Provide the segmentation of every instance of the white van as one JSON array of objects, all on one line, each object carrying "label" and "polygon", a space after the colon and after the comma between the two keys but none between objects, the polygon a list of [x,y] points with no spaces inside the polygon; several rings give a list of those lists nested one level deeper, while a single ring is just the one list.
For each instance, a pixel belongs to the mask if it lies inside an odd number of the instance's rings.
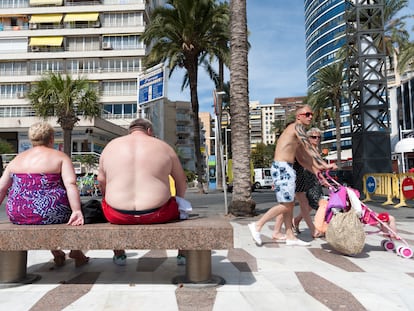
[{"label": "white van", "polygon": [[273,187],[272,186],[272,181],[271,172],[270,168],[255,168],[254,171],[254,183],[253,185],[254,189],[269,188]]}]

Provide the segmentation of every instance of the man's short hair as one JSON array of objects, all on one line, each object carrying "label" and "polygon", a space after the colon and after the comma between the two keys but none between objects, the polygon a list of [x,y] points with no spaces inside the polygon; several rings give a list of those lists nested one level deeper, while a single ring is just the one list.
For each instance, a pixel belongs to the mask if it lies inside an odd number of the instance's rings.
[{"label": "man's short hair", "polygon": [[142,118],[138,118],[130,123],[128,130],[129,134],[130,133],[136,130],[145,131],[145,132],[149,129],[153,130],[153,126],[151,122],[147,119]]},{"label": "man's short hair", "polygon": [[300,105],[296,105],[295,111],[295,115],[298,115],[299,111],[300,111],[306,107],[310,108],[311,109],[312,109],[310,105],[306,104],[298,104]]}]

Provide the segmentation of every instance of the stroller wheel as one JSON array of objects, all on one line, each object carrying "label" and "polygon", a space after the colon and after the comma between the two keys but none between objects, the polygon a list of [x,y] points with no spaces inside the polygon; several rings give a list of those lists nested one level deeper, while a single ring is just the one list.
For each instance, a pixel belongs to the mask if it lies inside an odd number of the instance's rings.
[{"label": "stroller wheel", "polygon": [[408,258],[407,259],[412,257],[413,255],[413,251],[408,247],[404,246],[400,246],[397,251],[398,255],[399,255],[404,258]]},{"label": "stroller wheel", "polygon": [[395,245],[393,241],[389,240],[384,240],[382,243],[383,248],[387,251],[394,251],[395,249]]}]

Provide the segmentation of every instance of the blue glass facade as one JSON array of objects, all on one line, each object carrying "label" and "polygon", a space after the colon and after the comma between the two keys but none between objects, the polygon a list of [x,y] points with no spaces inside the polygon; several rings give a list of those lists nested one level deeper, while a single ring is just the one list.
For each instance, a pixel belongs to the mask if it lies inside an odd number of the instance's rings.
[{"label": "blue glass facade", "polygon": [[315,82],[315,76],[320,68],[332,63],[335,59],[335,54],[338,49],[344,45],[346,41],[345,34],[345,23],[344,19],[345,5],[345,0],[304,0],[305,12],[305,25],[306,47],[307,81],[309,87]]},{"label": "blue glass facade", "polygon": [[[346,0],[304,0],[305,18],[306,57],[307,75],[307,84],[309,89],[315,83],[316,77],[319,70],[335,61],[336,52],[346,43],[345,24],[344,15],[346,7]],[[349,114],[349,108],[347,104],[344,104],[341,109],[341,146],[343,150],[351,148],[351,132]],[[337,150],[336,141],[336,127],[332,120],[328,122],[327,119],[327,125],[323,132],[323,146],[326,147],[331,151]]]}]

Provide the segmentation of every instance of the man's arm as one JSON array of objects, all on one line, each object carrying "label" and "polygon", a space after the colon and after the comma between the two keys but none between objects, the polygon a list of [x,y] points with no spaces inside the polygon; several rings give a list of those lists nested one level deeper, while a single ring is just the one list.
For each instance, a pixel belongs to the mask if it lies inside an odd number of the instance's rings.
[{"label": "man's arm", "polygon": [[99,164],[97,180],[98,180],[98,186],[100,190],[103,197],[105,196],[106,184],[106,176],[103,167],[103,162],[104,154],[102,153],[100,157]]}]

